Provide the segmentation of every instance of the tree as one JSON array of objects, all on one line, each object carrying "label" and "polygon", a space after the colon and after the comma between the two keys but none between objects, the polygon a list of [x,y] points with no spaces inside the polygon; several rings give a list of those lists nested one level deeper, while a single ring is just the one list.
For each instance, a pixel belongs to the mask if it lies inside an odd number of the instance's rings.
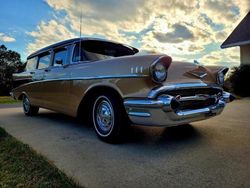
[{"label": "tree", "polygon": [[9,95],[9,93],[13,87],[13,85],[12,74],[16,72],[20,72],[24,70],[24,63],[22,63],[20,54],[17,52],[10,50],[7,49],[4,45],[0,45],[0,95]]}]

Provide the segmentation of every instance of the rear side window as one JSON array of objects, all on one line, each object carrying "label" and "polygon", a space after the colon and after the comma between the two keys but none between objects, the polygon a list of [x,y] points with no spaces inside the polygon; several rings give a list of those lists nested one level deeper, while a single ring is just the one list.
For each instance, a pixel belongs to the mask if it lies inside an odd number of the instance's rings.
[{"label": "rear side window", "polygon": [[79,43],[77,43],[74,49],[73,57],[72,61],[75,62],[82,61],[86,61],[87,60],[85,55],[84,48],[83,50],[82,46],[80,50]]},{"label": "rear side window", "polygon": [[37,59],[39,58],[36,57],[34,57],[27,60],[26,68],[26,71],[31,71],[36,69],[37,63]]},{"label": "rear side window", "polygon": [[[56,50],[54,54],[53,66],[61,66],[67,64],[67,49],[65,48],[61,48],[63,49]],[[56,63],[59,62],[60,62],[61,60],[61,64]]]},{"label": "rear side window", "polygon": [[51,55],[49,54],[45,54],[41,56],[40,55],[38,65],[38,69],[43,69],[49,67],[50,63],[50,61]]}]

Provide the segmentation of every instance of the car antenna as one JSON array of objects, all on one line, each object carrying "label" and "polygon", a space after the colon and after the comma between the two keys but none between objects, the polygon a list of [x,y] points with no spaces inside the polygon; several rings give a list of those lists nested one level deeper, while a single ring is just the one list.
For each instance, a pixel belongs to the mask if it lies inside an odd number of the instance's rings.
[{"label": "car antenna", "polygon": [[81,37],[82,33],[81,35],[82,30],[81,32],[82,28],[82,10],[81,8],[80,17],[80,27],[79,36],[80,34],[79,43],[79,52],[80,60],[79,61],[83,60],[82,59],[81,54]]}]

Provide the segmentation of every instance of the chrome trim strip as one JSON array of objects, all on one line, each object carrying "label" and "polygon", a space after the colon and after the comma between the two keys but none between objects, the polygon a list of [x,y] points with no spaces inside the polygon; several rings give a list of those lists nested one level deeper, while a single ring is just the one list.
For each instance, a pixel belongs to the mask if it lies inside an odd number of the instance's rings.
[{"label": "chrome trim strip", "polygon": [[202,113],[209,113],[210,111],[210,109],[208,108],[200,108],[202,109],[189,110],[185,110],[177,111],[176,113],[177,115],[182,117],[182,116],[186,117],[184,116],[195,115]]},{"label": "chrome trim strip", "polygon": [[204,73],[200,75],[194,72],[187,72],[190,74],[196,77],[201,79],[205,77],[206,75],[207,77],[207,73]]},{"label": "chrome trim strip", "polygon": [[183,83],[169,84],[164,86],[158,87],[150,91],[149,95],[148,93],[148,98],[155,98],[158,94],[166,91],[170,91],[174,90],[183,89],[200,88],[206,88],[209,86],[205,83],[198,82],[194,82],[190,83]]},{"label": "chrome trim strip", "polygon": [[126,75],[116,75],[98,76],[81,77],[64,78],[54,79],[35,80],[25,84],[24,84],[20,86],[28,85],[36,83],[48,82],[57,81],[63,81],[80,80],[88,80],[105,79],[111,79],[128,78],[141,78],[148,77],[148,75],[142,74],[130,74]]},{"label": "chrome trim strip", "polygon": [[207,107],[198,109],[190,110],[185,110],[177,111],[176,114],[181,117],[185,117],[194,116],[205,114],[209,115],[211,113],[212,116],[214,112],[215,114],[215,110],[219,108],[224,108],[226,104],[221,100],[219,100],[217,104]]},{"label": "chrome trim strip", "polygon": [[191,96],[181,97],[178,101],[182,102],[183,101],[193,101],[194,100],[198,101],[202,101],[206,100],[210,98],[216,98],[216,96],[214,95],[210,95],[206,94],[208,95],[200,94],[196,94],[198,95]]},{"label": "chrome trim strip", "polygon": [[143,117],[149,117],[152,115],[150,113],[142,112],[128,112],[129,117],[130,116]]},{"label": "chrome trim strip", "polygon": [[121,78],[139,78],[148,77],[148,75],[142,74],[126,74],[124,75],[112,75],[100,76],[80,77],[73,77],[68,79],[73,80],[85,80],[100,79],[106,79]]},{"label": "chrome trim strip", "polygon": [[141,108],[162,108],[166,106],[170,106],[173,99],[173,97],[169,95],[163,95],[159,97],[157,98],[159,99],[125,99],[124,102],[125,108],[130,108],[134,107]]},{"label": "chrome trim strip", "polygon": [[150,108],[157,108],[162,106],[163,105],[162,101],[156,100],[145,100],[147,99],[143,100],[144,99],[140,100],[139,99],[137,100],[128,100],[124,102],[125,107],[126,106],[133,107]]}]

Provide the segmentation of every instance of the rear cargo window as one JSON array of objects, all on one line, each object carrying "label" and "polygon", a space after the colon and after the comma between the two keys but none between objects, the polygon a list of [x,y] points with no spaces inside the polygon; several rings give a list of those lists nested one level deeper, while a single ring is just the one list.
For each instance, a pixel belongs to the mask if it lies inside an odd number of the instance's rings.
[{"label": "rear cargo window", "polygon": [[27,71],[35,70],[37,65],[37,59],[39,58],[36,57],[34,57],[27,60],[26,68],[26,72]]},{"label": "rear cargo window", "polygon": [[41,69],[49,67],[50,63],[50,59],[51,55],[49,54],[44,54],[44,55],[39,57],[38,69]]}]

